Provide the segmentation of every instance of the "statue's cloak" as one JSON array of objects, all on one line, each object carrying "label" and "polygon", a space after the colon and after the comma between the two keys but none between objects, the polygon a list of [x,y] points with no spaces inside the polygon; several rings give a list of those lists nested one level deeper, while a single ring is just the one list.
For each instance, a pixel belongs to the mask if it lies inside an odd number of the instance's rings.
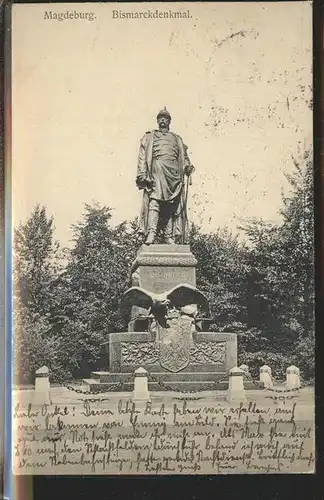
[{"label": "statue's cloak", "polygon": [[[183,142],[180,136],[173,133],[174,137],[176,138],[179,150],[179,158],[178,158],[180,174],[180,183],[175,183],[173,195],[169,197],[175,205],[175,209],[173,213],[173,228],[172,237],[180,236],[184,242],[188,239],[188,223],[186,202],[185,183],[184,169],[186,165],[190,165],[190,161],[187,155],[187,147]],[[144,176],[148,179],[152,179],[153,146],[154,134],[155,130],[146,133],[141,140],[138,161],[137,176]],[[139,229],[142,234],[147,235],[148,229],[148,214],[150,197],[150,193],[148,189],[144,187],[143,192],[143,196],[139,220]]]}]

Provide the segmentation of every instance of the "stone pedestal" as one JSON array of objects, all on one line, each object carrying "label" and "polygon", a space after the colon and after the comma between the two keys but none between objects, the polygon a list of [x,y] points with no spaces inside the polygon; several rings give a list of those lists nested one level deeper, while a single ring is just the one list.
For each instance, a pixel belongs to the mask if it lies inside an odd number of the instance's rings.
[{"label": "stone pedestal", "polygon": [[175,245],[157,244],[155,245],[143,245],[139,251],[137,256],[132,266],[132,280],[133,286],[138,286],[148,291],[156,293],[162,293],[182,283],[190,284],[196,286],[196,275],[195,268],[197,261],[193,254],[191,253],[189,245]]},{"label": "stone pedestal", "polygon": [[195,332],[194,339],[197,349],[191,352],[189,363],[184,369],[175,373],[169,371],[162,367],[159,361],[159,351],[153,334],[148,332],[124,332],[110,334],[109,343],[109,372],[92,372],[91,379],[84,380],[85,384],[89,386],[89,391],[112,389],[120,381],[123,384],[114,390],[132,391],[134,382],[131,375],[137,368],[142,367],[148,372],[149,376],[148,386],[150,391],[158,391],[170,389],[177,391],[209,390],[213,389],[226,390],[228,386],[228,371],[237,365],[237,334],[231,333]]},{"label": "stone pedestal", "polygon": [[[153,245],[143,245],[138,252],[137,256],[131,267],[132,286],[136,286],[146,290],[157,294],[165,292],[182,283],[196,286],[196,274],[195,267],[198,262],[190,250],[189,245],[181,245],[155,244]],[[144,330],[148,331],[147,319],[143,318],[147,315],[148,310],[137,306],[133,306],[130,312],[130,320],[128,327],[128,332],[139,332]]]},{"label": "stone pedestal", "polygon": [[[84,384],[89,387],[89,391],[104,390],[119,390],[132,391],[134,382],[132,375],[140,366],[148,372],[148,390],[153,391],[169,390],[184,391],[228,389],[228,372],[237,365],[237,336],[233,333],[221,333],[202,331],[209,326],[203,310],[201,318],[192,316],[191,308],[201,300],[208,305],[207,299],[196,288],[196,266],[197,262],[188,245],[173,245],[160,244],[141,247],[131,269],[132,288],[135,292],[129,304],[131,311],[128,332],[111,333],[107,344],[109,356],[108,372],[92,372],[91,379],[84,380]],[[150,296],[161,297],[174,288],[180,286],[189,289],[188,302],[176,307],[176,297],[170,299],[172,313],[166,313],[165,320],[152,327],[152,321],[156,319],[151,307],[149,301],[142,301],[136,297],[136,292],[141,290]],[[190,292],[190,287],[197,292]],[[186,297],[185,292],[181,297]],[[196,298],[200,294],[200,299]]]},{"label": "stone pedestal", "polygon": [[[135,367],[143,367],[149,372],[154,372],[169,373],[168,370],[161,368],[159,361],[159,350],[156,345],[154,335],[148,332],[140,332],[128,333],[114,333],[110,334],[109,348],[109,368],[111,372],[122,372],[126,373],[133,372]],[[194,337],[197,348],[190,355],[190,360],[188,366],[182,371],[189,372],[218,372],[225,373],[236,365],[237,357],[237,334],[227,333],[201,332],[195,332]]]}]

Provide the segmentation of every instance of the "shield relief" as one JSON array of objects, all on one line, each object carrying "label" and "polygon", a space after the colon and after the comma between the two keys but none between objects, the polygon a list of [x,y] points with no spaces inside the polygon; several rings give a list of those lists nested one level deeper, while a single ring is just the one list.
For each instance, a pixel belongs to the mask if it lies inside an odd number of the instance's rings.
[{"label": "shield relief", "polygon": [[188,364],[190,360],[190,353],[193,346],[192,331],[192,326],[193,322],[191,317],[178,315],[166,318],[166,323],[164,326],[158,325],[158,329],[160,361],[162,367],[172,372],[177,372],[185,368]]}]

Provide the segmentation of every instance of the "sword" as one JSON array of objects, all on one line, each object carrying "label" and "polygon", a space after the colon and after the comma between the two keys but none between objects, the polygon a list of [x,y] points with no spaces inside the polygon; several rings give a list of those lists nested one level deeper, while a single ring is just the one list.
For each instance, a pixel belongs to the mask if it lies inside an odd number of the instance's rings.
[{"label": "sword", "polygon": [[[186,220],[187,218],[187,206],[188,194],[189,186],[193,185],[192,184],[192,179],[191,174],[188,176],[187,177],[186,189],[185,196],[185,207]],[[182,217],[183,234],[182,237],[183,244],[185,244],[185,223]]]},{"label": "sword", "polygon": [[192,185],[192,178],[191,174],[188,176],[187,177],[186,193],[185,200],[185,204],[187,210],[187,206],[188,192],[188,187]]}]

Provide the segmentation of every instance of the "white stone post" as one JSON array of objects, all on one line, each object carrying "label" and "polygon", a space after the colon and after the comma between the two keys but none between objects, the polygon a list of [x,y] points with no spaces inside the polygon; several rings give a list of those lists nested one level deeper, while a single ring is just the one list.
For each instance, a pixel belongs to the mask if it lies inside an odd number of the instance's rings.
[{"label": "white stone post", "polygon": [[141,368],[136,369],[134,373],[134,383],[133,400],[136,401],[149,401],[150,397],[148,389],[148,383],[147,372],[144,368],[140,367]]},{"label": "white stone post", "polygon": [[35,399],[34,397],[35,404],[43,405],[44,404],[51,404],[50,392],[49,371],[48,367],[43,366],[37,370],[35,374]]},{"label": "white stone post", "polygon": [[240,368],[244,373],[246,375],[249,377],[250,376],[249,369],[248,365],[244,364],[243,364],[239,366],[239,370]]},{"label": "white stone post", "polygon": [[289,389],[298,389],[300,386],[300,372],[299,368],[293,365],[287,368],[286,373],[286,388]]},{"label": "white stone post", "polygon": [[244,371],[237,367],[233,367],[229,372],[229,386],[227,396],[227,401],[231,403],[234,402],[245,402],[246,400],[243,379]]},{"label": "white stone post", "polygon": [[260,369],[260,373],[259,378],[260,382],[263,382],[265,388],[271,389],[273,388],[273,384],[271,368],[269,366],[265,365],[263,365]]},{"label": "white stone post", "polygon": [[298,387],[300,388],[301,387],[300,374],[300,370],[301,369],[297,368],[298,371],[297,378]]}]

